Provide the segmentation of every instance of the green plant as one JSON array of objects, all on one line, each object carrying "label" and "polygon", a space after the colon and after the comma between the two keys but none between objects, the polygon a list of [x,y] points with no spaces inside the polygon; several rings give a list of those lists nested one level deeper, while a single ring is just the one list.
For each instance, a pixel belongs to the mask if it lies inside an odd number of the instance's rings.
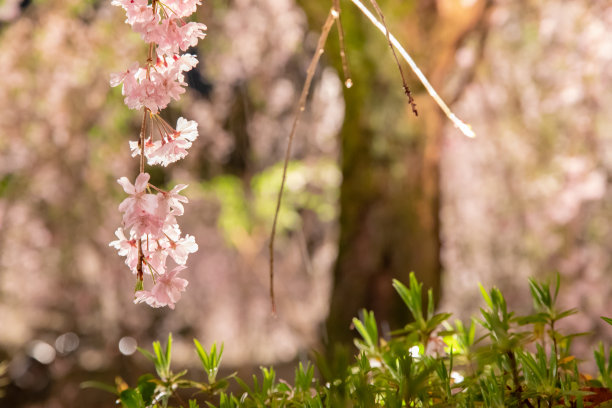
[{"label": "green plant", "polygon": [[[573,314],[576,310],[558,311],[555,306],[559,289],[559,275],[552,292],[549,284],[530,280],[530,290],[535,310],[527,316],[517,316],[509,310],[502,293],[496,287],[488,291],[481,286],[481,292],[486,305],[481,311],[481,316],[466,325],[457,320],[452,327],[447,321],[449,313],[434,313],[431,290],[424,300],[421,283],[411,273],[408,287],[395,280],[393,285],[407,307],[413,321],[392,334],[391,338],[381,338],[374,312],[364,310],[352,321],[360,338],[354,339],[358,351],[353,357],[346,347],[336,347],[330,357],[317,356],[317,365],[298,363],[293,384],[278,378],[273,367],[263,368],[248,381],[233,375],[217,380],[223,349],[213,345],[208,352],[194,339],[196,352],[206,376],[206,381],[186,380],[186,370],[174,374],[170,367],[172,339],[170,335],[165,349],[158,341],[153,344],[153,352],[140,350],[154,365],[156,374],[142,375],[134,388],[130,388],[120,379],[114,387],[88,383],[115,393],[124,408],[197,407],[204,403],[208,408],[265,407],[506,407],[612,407],[612,354],[601,344],[594,354],[599,371],[598,379],[591,379],[579,371],[576,360],[570,352],[571,341],[577,334],[562,334],[556,330],[556,322]],[[180,398],[179,389],[191,389],[194,393],[187,403]],[[232,379],[241,390],[240,395],[227,391]],[[602,318],[611,325],[612,319]]]}]

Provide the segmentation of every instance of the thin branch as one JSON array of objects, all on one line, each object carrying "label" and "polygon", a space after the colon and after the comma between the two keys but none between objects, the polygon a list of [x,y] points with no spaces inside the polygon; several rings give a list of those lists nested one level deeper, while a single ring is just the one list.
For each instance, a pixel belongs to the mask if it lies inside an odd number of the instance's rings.
[{"label": "thin branch", "polygon": [[390,39],[390,34],[385,21],[384,15],[378,4],[376,0],[370,0],[370,1],[380,18],[385,29],[387,41],[391,50],[399,71],[402,81],[404,92],[408,98],[408,101],[415,116],[418,116],[418,113],[414,99],[406,81],[401,64],[398,58],[392,43]]},{"label": "thin branch", "polygon": [[139,169],[140,173],[144,173],[145,165],[145,144],[147,128],[147,123],[146,119],[149,112],[148,108],[145,108],[142,121],[140,135],[139,134],[140,155]]},{"label": "thin branch", "polygon": [[337,15],[335,15],[336,19],[336,26],[338,31],[340,52],[341,59],[344,78],[345,79],[344,83],[347,88],[351,88],[353,84],[349,67],[348,60],[346,53],[345,48],[344,32],[340,17],[341,11],[340,4],[340,0],[333,0],[333,8]]},{"label": "thin branch", "polygon": [[[150,113],[149,109],[145,107],[144,109],[139,138],[140,151],[139,174],[144,173],[145,165],[145,144],[147,128],[147,117]],[[142,248],[142,239],[140,236],[137,241],[138,251],[137,278],[141,283],[143,280],[143,266],[144,254]],[[147,63],[147,78],[149,77],[149,73],[152,62],[154,43],[149,44]],[[153,12],[155,14],[156,6],[156,0],[153,0],[152,4]]]},{"label": "thin branch", "polygon": [[[145,108],[143,114],[140,133],[139,138],[139,142],[141,151],[140,164],[140,174],[144,173],[144,162],[145,154],[144,150],[145,146],[145,140],[147,128],[147,122],[146,120],[148,112],[148,108]],[[143,263],[144,255],[142,249],[142,240],[140,236],[137,241],[138,251],[137,276],[137,280],[143,281]]]},{"label": "thin branch", "polygon": [[426,89],[430,95],[446,115],[463,134],[468,137],[475,137],[476,135],[470,126],[462,121],[455,115],[441,98],[411,57],[398,41],[376,18],[364,5],[360,0],[351,0],[360,10],[383,34],[387,36],[393,45],[399,52]]},{"label": "thin branch", "polygon": [[270,261],[270,296],[272,313],[276,315],[276,308],[274,290],[274,243],[278,218],[280,209],[291,151],[293,141],[299,121],[305,108],[307,98],[314,74],[320,58],[324,51],[324,46],[329,33],[334,22],[338,15],[332,7],[322,28],[315,52],[311,60],[307,70],[307,75],[295,113],[295,116],[289,138],[284,161],[281,184],[278,195],[270,239],[269,245]]}]

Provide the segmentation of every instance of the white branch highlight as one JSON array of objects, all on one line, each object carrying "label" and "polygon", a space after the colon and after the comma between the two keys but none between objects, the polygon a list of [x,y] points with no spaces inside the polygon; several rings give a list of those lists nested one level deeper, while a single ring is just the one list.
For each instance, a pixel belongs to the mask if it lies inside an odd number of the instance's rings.
[{"label": "white branch highlight", "polygon": [[[394,35],[389,32],[389,37],[392,44],[396,48],[427,90],[427,91],[439,106],[445,114],[462,133],[466,136],[472,138],[476,136],[470,125],[467,124],[460,120],[450,109],[438,94],[425,76],[408,53],[394,36]],[[368,10],[360,0],[351,0],[372,23],[387,37],[387,31],[382,23],[378,21],[376,17]]]}]

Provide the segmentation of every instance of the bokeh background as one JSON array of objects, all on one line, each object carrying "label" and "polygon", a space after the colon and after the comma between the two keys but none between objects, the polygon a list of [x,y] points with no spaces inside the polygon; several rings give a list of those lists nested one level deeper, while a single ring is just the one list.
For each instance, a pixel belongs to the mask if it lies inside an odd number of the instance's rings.
[{"label": "bokeh background", "polygon": [[188,76],[188,93],[164,113],[170,122],[181,116],[198,121],[200,136],[186,160],[165,168],[149,169],[157,185],[189,184],[186,212],[179,222],[185,232],[194,235],[201,249],[188,260],[189,287],[174,311],[132,304],[134,278],[109,244],[121,219],[117,207],[125,195],[115,179],[136,176],[138,163],[129,155],[128,140],[137,137],[140,114],[124,107],[120,89],[109,89],[109,74],[145,58],[146,47],[124,22],[123,10],[97,0],[3,0],[0,5],[0,357],[9,364],[1,407],[113,407],[113,395],[78,388],[85,379],[112,383],[116,374],[132,380],[150,366],[135,350],[174,333],[176,367],[190,367],[195,361],[190,339],[225,343],[224,364],[229,370],[288,363],[335,342],[351,342],[350,320],[362,306],[374,310],[386,332],[406,322],[407,314],[392,291],[391,278],[406,280],[411,269],[436,293],[440,309],[465,320],[480,307],[477,282],[502,288],[512,308],[529,311],[527,277],[562,276],[561,304],[579,309],[582,317],[568,320],[566,329],[593,333],[575,344],[577,355],[587,357],[592,341],[610,342],[612,334],[597,317],[612,311],[612,217],[610,178],[612,163],[612,6],[608,0],[380,0],[388,25],[458,115],[473,126],[478,138],[466,139],[443,116],[413,76],[407,74],[420,114],[414,117],[404,95],[399,74],[385,40],[347,0],[340,2],[353,87],[344,87],[337,32],[330,35],[294,145],[276,243],[278,318],[270,316],[267,247],[286,143],[306,69],[331,2],[326,0],[210,0],[201,6],[196,19],[208,25],[208,37],[194,50],[201,62]]}]

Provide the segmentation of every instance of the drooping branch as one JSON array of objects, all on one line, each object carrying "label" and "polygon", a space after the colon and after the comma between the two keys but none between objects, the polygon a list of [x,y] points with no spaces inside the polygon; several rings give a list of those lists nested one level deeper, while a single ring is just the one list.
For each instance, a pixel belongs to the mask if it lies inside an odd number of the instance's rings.
[{"label": "drooping branch", "polygon": [[344,78],[344,83],[347,88],[351,88],[353,84],[345,48],[344,32],[340,16],[341,12],[340,5],[340,0],[334,0],[333,5],[335,11],[337,15],[336,18],[336,25],[338,33],[339,41],[340,54],[343,72]]},{"label": "drooping branch", "polygon": [[281,185],[279,190],[269,244],[270,264],[270,295],[272,314],[276,314],[276,308],[274,290],[274,244],[278,219],[287,172],[293,141],[297,128],[298,124],[305,109],[306,102],[314,74],[320,58],[324,51],[324,46],[329,33],[334,22],[339,15],[333,7],[330,11],[324,24],[313,56],[307,70],[307,76],[301,92],[300,98],[295,112],[295,116],[289,136],[284,162],[282,176]]},{"label": "drooping branch", "polygon": [[470,126],[462,121],[455,115],[441,98],[412,58],[395,37],[395,36],[388,31],[382,23],[378,21],[376,17],[370,12],[360,0],[351,0],[370,21],[389,39],[392,44],[399,52],[426,89],[429,94],[434,100],[445,114],[464,135],[472,138],[476,136],[474,132]]},{"label": "drooping branch", "polygon": [[386,32],[387,41],[391,50],[400,74],[404,91],[404,92],[408,98],[408,101],[415,116],[418,116],[418,113],[415,102],[409,87],[405,78],[403,70],[392,43],[390,39],[390,34],[385,21],[384,15],[378,4],[376,0],[369,0],[375,9],[381,20]]}]

